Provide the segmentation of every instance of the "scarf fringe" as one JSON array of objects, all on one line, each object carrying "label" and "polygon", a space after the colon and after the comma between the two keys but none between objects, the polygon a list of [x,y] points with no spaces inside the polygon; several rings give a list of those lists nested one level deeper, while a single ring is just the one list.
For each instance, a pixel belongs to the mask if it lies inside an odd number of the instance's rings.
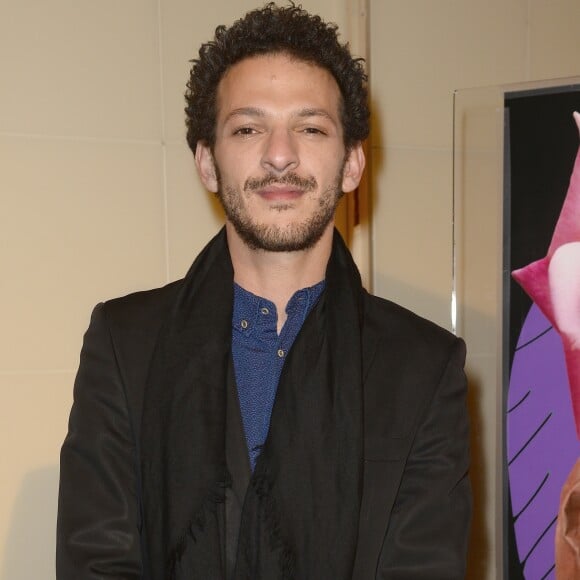
[{"label": "scarf fringe", "polygon": [[278,564],[282,580],[293,580],[296,569],[295,553],[283,538],[281,530],[281,519],[279,511],[276,507],[276,503],[272,495],[272,489],[273,485],[269,477],[266,457],[261,457],[260,462],[261,472],[253,478],[252,485],[262,509],[261,516],[268,532],[269,546],[272,552],[279,551]]},{"label": "scarf fringe", "polygon": [[183,557],[187,544],[191,541],[195,544],[200,536],[206,531],[207,519],[209,514],[215,515],[218,505],[225,503],[226,494],[226,490],[232,486],[232,479],[230,474],[226,473],[222,481],[218,481],[210,491],[202,503],[198,511],[194,515],[188,523],[184,532],[178,539],[167,562],[168,580],[176,580],[176,568]]}]

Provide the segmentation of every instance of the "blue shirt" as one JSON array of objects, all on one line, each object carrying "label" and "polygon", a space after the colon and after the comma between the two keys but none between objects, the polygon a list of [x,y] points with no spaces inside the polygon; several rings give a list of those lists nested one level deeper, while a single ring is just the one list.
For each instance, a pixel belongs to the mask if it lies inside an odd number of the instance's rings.
[{"label": "blue shirt", "polygon": [[234,293],[232,343],[232,351],[235,375],[241,413],[252,472],[268,433],[271,415],[279,380],[286,357],[306,318],[318,300],[325,287],[325,280],[313,286],[297,291],[291,298],[286,307],[287,319],[279,335],[277,333],[277,313],[275,305],[270,301],[255,295],[234,284]]}]

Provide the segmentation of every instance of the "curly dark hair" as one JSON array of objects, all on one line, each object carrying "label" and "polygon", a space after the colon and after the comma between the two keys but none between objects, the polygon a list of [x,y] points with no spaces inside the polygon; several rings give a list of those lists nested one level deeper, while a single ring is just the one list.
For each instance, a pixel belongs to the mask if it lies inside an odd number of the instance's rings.
[{"label": "curly dark hair", "polygon": [[217,26],[214,39],[200,47],[198,60],[194,58],[185,96],[187,104],[186,108],[187,142],[194,153],[199,140],[213,147],[215,143],[215,129],[217,113],[216,99],[219,82],[230,67],[248,57],[267,54],[285,53],[299,60],[313,64],[325,69],[333,75],[341,92],[341,119],[346,149],[369,136],[369,115],[364,60],[351,55],[348,45],[338,42],[337,25],[324,22],[318,15],[312,15],[294,3],[281,7],[272,2],[261,8],[249,12],[230,27]]}]

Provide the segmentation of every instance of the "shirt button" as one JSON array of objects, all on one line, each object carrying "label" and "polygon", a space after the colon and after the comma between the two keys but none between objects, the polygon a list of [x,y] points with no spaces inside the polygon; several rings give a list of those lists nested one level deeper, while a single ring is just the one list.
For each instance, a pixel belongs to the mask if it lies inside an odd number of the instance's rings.
[{"label": "shirt button", "polygon": [[283,358],[285,355],[285,351],[282,349],[280,349],[277,351],[278,357]]},{"label": "shirt button", "polygon": [[248,321],[246,320],[242,320],[240,324],[243,329],[246,329],[248,326]]},{"label": "shirt button", "polygon": [[269,309],[265,307],[262,307],[261,309],[261,313],[264,315],[268,315],[269,313]]}]

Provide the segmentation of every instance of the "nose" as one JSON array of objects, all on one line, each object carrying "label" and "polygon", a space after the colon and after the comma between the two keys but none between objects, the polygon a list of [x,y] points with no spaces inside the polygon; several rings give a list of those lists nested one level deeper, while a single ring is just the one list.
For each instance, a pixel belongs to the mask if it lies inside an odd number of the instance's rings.
[{"label": "nose", "polygon": [[291,132],[285,128],[277,130],[273,130],[269,135],[265,143],[265,147],[262,157],[261,164],[264,169],[270,172],[281,174],[287,171],[295,169],[299,164],[299,157],[294,137]]}]

